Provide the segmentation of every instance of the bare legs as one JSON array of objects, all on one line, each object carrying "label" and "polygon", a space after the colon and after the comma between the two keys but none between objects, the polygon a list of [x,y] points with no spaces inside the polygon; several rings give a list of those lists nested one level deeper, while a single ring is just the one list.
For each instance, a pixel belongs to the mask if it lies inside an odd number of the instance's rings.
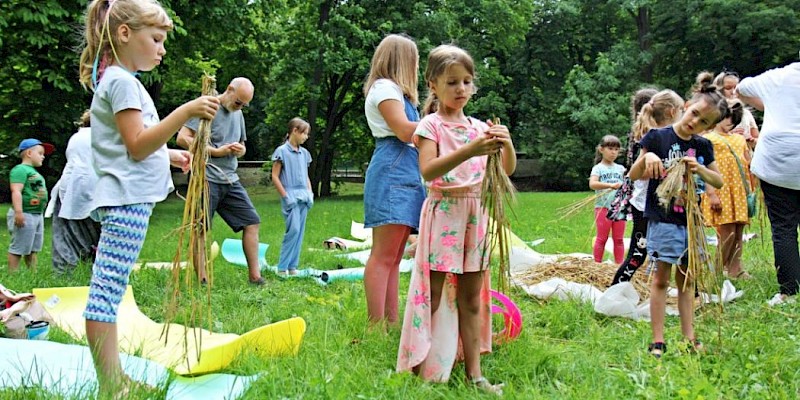
[{"label": "bare legs", "polygon": [[[666,298],[672,269],[672,265],[662,261],[658,261],[651,286],[650,313],[651,311],[651,327],[653,334],[653,342],[664,342],[664,328],[666,308]],[[676,269],[676,283],[678,291],[678,308],[680,317],[681,329],[683,336],[692,341],[696,339],[693,327],[694,301],[694,284],[686,274],[686,266],[678,266]]]},{"label": "bare legs", "polygon": [[36,270],[37,258],[37,252],[31,252],[33,253],[24,256],[8,253],[8,268],[9,272],[16,272],[19,268],[20,261],[24,258],[25,263],[31,270]]},{"label": "bare legs", "polygon": [[457,298],[459,322],[459,331],[463,346],[465,366],[465,370],[467,378],[473,381],[483,376],[480,364],[480,334],[481,322],[480,318],[481,306],[481,300],[480,293],[484,278],[484,272],[474,272],[472,273],[465,273],[458,276]]},{"label": "bare legs", "polygon": [[260,265],[258,257],[259,233],[259,224],[247,225],[243,230],[242,241],[243,248],[248,266],[249,276],[249,280],[253,282],[261,280]]},{"label": "bare legs", "polygon": [[117,324],[86,320],[86,328],[87,340],[93,356],[96,370],[100,384],[99,392],[102,394],[111,394],[114,390],[118,389],[127,378],[120,366],[118,345]]},{"label": "bare legs", "polygon": [[665,314],[667,290],[668,290],[672,265],[661,261],[658,261],[653,276],[651,286],[650,311],[651,315],[651,327],[653,334],[653,342],[664,342],[664,332]]},{"label": "bare legs", "polygon": [[744,224],[731,223],[733,224],[725,224],[717,226],[717,230],[719,241],[719,250],[721,254],[723,267],[728,272],[728,276],[734,278],[740,277],[743,273],[741,259]]},{"label": "bare legs", "polygon": [[365,268],[364,277],[364,283],[369,321],[374,324],[384,321],[394,325],[398,319],[398,292],[399,266],[407,239],[411,230],[409,226],[392,224],[373,228],[373,246]]},{"label": "bare legs", "polygon": [[[250,281],[255,282],[261,279],[260,264],[258,257],[259,233],[259,224],[247,225],[243,230],[242,241],[243,250],[247,261]],[[206,255],[205,250],[199,247],[194,249],[194,255],[193,264],[199,280],[202,282],[208,282],[208,276],[206,266]],[[204,242],[199,239],[198,243]]]}]

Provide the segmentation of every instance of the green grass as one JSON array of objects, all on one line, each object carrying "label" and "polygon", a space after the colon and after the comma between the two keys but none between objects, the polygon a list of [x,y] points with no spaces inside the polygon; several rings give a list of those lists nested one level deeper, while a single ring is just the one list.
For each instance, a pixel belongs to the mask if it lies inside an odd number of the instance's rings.
[{"label": "green grass", "polygon": [[[590,306],[578,302],[538,301],[517,290],[511,294],[523,312],[524,328],[518,340],[495,348],[493,353],[482,358],[484,372],[492,381],[505,382],[505,398],[625,399],[629,398],[684,399],[795,399],[800,393],[800,350],[797,345],[798,304],[787,305],[773,310],[764,304],[777,290],[768,233],[763,246],[759,239],[745,244],[746,267],[756,279],[739,283],[746,295],[728,306],[721,317],[713,306],[697,312],[696,328],[708,351],[696,357],[677,352],[680,336],[679,321],[674,317],[667,318],[666,334],[670,350],[660,362],[648,355],[645,349],[651,338],[649,323],[597,315]],[[368,332],[362,282],[339,282],[323,287],[308,280],[281,280],[269,274],[264,289],[247,285],[246,269],[218,261],[215,266],[216,281],[213,290],[213,315],[218,328],[240,334],[265,324],[295,316],[303,317],[309,326],[298,356],[264,359],[245,353],[223,372],[238,374],[261,374],[244,398],[366,399],[381,398],[493,398],[464,385],[463,366],[457,366],[449,384],[426,384],[409,374],[394,374],[400,328],[392,329],[388,335]],[[557,209],[584,197],[589,193],[520,193],[514,230],[523,240],[547,239],[535,249],[543,253],[590,252],[593,229],[590,209],[570,219],[558,221]],[[334,257],[335,253],[321,250],[324,238],[348,235],[351,220],[362,221],[361,185],[343,185],[337,198],[319,200],[309,215],[301,267],[309,266],[322,269],[359,266],[357,262]],[[173,230],[180,222],[183,203],[172,198],[156,207],[141,260],[160,261],[172,259],[177,245]],[[40,258],[39,271],[22,270],[10,276],[5,268],[0,268],[0,282],[19,291],[52,286],[83,286],[89,284],[89,267],[83,267],[71,277],[57,277],[50,272],[48,243]],[[278,198],[273,190],[258,186],[250,191],[262,219],[260,240],[271,245],[266,257],[270,265],[277,262],[283,227]],[[164,287],[169,273],[157,270],[141,270],[130,277],[140,309],[155,321],[163,320]],[[0,390],[0,398],[53,398],[39,389]],[[211,236],[218,241],[236,237],[218,217]],[[50,340],[77,343],[65,334],[54,328]],[[407,273],[401,279],[401,300],[409,283]],[[8,235],[1,236],[0,246],[7,246]]]}]

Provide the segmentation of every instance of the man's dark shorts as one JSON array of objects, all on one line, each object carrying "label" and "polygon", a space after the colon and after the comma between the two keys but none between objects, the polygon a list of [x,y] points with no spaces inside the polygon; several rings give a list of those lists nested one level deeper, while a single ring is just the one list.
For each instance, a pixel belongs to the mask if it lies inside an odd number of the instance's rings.
[{"label": "man's dark shorts", "polygon": [[238,181],[232,184],[220,184],[209,181],[209,190],[210,198],[209,207],[211,214],[209,221],[213,220],[214,212],[218,213],[234,232],[240,232],[245,226],[260,224],[260,218],[255,209],[244,187]]}]

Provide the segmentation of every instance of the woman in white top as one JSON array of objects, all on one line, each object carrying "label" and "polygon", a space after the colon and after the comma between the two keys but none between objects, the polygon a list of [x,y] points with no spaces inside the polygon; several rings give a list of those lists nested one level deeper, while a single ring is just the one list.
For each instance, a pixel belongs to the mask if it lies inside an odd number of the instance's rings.
[{"label": "woman in white top", "polygon": [[46,216],[52,215],[52,266],[56,274],[71,273],[80,262],[92,263],[100,234],[100,224],[90,218],[92,208],[92,195],[98,180],[93,167],[91,141],[90,114],[88,109],[82,116],[80,123],[81,127],[69,140],[66,151],[67,162],[63,170],[61,177],[52,190],[50,203],[46,212]]},{"label": "woman in white top", "polygon": [[751,163],[751,172],[760,179],[772,231],[772,238],[777,275],[780,291],[767,303],[771,305],[781,304],[800,290],[800,255],[798,249],[798,227],[800,227],[800,154],[797,150],[800,146],[800,63],[796,62],[787,66],[766,71],[760,75],[743,79],[737,87],[738,97],[755,108],[764,111],[764,117],[760,139]]},{"label": "woman in white top", "polygon": [[418,152],[410,143],[419,118],[417,109],[418,99],[417,87],[418,53],[415,43],[409,38],[399,35],[389,35],[381,41],[374,54],[369,75],[364,85],[365,101],[365,115],[376,144],[365,178],[364,199],[365,227],[373,229],[373,246],[365,268],[364,281],[369,320],[373,323],[387,322],[394,325],[398,319],[398,291],[399,265],[409,233],[418,228],[421,207],[426,195],[419,170]]}]

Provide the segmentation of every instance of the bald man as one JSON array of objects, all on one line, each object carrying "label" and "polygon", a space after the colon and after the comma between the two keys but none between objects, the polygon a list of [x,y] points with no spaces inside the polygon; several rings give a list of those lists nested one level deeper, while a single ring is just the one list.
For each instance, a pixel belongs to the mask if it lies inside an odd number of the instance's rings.
[{"label": "bald man", "polygon": [[[248,106],[254,95],[254,86],[248,78],[239,77],[233,79],[222,94],[218,96],[221,106],[211,123],[211,135],[208,150],[209,158],[206,173],[209,186],[209,223],[216,211],[234,232],[242,231],[242,243],[249,270],[249,283],[256,285],[264,285],[264,280],[260,273],[260,267],[258,257],[259,231],[260,219],[246,191],[239,181],[237,173],[238,159],[245,154],[246,129],[242,109]],[[181,129],[177,137],[177,144],[188,150],[194,140],[200,120],[195,118],[188,121]],[[205,263],[205,252],[197,252],[198,256],[194,263],[200,281],[205,284],[208,279]]]}]

